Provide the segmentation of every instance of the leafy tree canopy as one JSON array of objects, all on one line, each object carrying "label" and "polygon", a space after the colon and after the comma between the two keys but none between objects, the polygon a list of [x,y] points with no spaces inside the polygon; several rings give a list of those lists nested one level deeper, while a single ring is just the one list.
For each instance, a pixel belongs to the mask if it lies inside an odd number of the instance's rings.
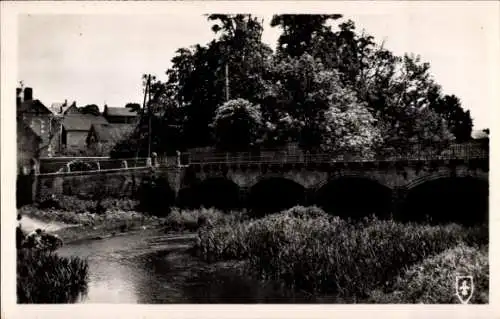
[{"label": "leafy tree canopy", "polygon": [[[453,95],[443,95],[441,88],[431,76],[430,65],[414,55],[397,56],[374,41],[371,35],[357,31],[353,21],[343,19],[341,14],[323,15],[274,15],[270,24],[281,29],[275,54],[262,40],[263,21],[257,17],[245,14],[230,15],[214,14],[206,15],[215,37],[208,43],[178,49],[167,72],[168,80],[164,82],[153,79],[149,93],[156,116],[160,116],[158,131],[175,135],[178,143],[187,147],[202,147],[216,144],[226,149],[236,147],[236,140],[268,146],[277,146],[290,141],[299,142],[303,148],[342,152],[350,150],[370,153],[381,147],[401,151],[415,143],[431,145],[468,141],[473,124],[469,112],[463,109],[459,99]],[[168,143],[160,140],[157,145]],[[237,122],[241,124],[241,129],[236,126]]]}]

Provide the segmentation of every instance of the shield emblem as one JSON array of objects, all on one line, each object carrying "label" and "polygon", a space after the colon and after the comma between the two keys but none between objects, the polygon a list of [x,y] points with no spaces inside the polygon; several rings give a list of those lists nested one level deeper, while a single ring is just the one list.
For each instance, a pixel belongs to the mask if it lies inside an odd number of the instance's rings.
[{"label": "shield emblem", "polygon": [[467,304],[471,298],[473,294],[474,290],[473,277],[471,276],[457,276],[456,279],[456,292],[457,296],[462,304]]}]

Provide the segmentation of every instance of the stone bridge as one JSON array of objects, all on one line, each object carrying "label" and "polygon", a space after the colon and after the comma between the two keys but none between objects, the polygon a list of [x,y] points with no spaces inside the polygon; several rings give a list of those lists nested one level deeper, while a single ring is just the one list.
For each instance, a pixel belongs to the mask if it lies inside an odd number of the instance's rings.
[{"label": "stone bridge", "polygon": [[155,180],[155,200],[165,206],[212,206],[230,209],[244,207],[259,211],[273,211],[296,205],[317,205],[340,215],[346,214],[350,216],[373,214],[412,219],[416,216],[437,219],[449,217],[483,219],[488,210],[488,193],[489,157],[487,151],[471,154],[409,157],[405,156],[369,160],[357,158],[335,158],[325,154],[307,155],[271,154],[254,156],[250,154],[226,155],[187,159],[185,165],[162,165],[154,160],[150,166],[85,172],[64,172],[37,175],[35,195],[39,198],[50,193],[71,195],[87,193],[105,192],[112,196],[132,196],[138,192],[145,181]]}]

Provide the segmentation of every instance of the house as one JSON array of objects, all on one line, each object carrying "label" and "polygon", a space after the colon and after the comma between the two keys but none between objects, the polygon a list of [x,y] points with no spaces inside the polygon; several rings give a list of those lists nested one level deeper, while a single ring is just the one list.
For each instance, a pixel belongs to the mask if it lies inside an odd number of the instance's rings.
[{"label": "house", "polygon": [[76,105],[76,101],[69,105],[67,100],[64,101],[66,102],[60,103],[52,103],[50,107],[50,109],[54,115],[59,116],[64,116],[67,114],[72,114],[79,113],[79,110]]},{"label": "house", "polygon": [[101,115],[98,116],[90,114],[84,114],[78,113],[76,114],[67,114],[62,121],[61,144],[65,153],[72,153],[77,154],[85,151],[87,146],[86,140],[90,129],[93,124],[104,124],[108,121]]},{"label": "house", "polygon": [[120,123],[106,123],[102,124],[93,124],[88,134],[86,142],[87,142],[87,146],[92,153],[100,155],[108,155],[113,147],[120,141],[129,137],[133,132],[136,127],[136,124]]},{"label": "house", "polygon": [[108,107],[106,104],[104,107],[103,115],[109,123],[134,123],[139,119],[137,112],[129,108],[123,107]]},{"label": "house", "polygon": [[[24,122],[35,134],[41,138],[41,144],[38,150],[39,151],[38,156],[54,156],[60,149],[59,140],[60,124],[56,119],[53,113],[38,99],[33,99],[33,89],[28,87],[24,88],[17,88],[16,91],[17,96],[16,101],[17,125],[22,127]],[[18,134],[31,134],[24,130],[20,130]],[[17,141],[24,139],[24,136],[20,136]]]}]

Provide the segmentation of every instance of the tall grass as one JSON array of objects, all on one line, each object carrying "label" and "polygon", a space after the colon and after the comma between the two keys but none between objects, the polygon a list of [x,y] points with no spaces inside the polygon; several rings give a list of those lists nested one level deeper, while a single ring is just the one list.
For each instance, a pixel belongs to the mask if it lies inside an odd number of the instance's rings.
[{"label": "tall grass", "polygon": [[217,226],[200,231],[199,249],[206,260],[248,259],[253,270],[264,280],[279,280],[291,287],[314,293],[334,294],[353,301],[365,300],[375,288],[391,286],[399,275],[408,267],[465,242],[478,246],[487,244],[487,237],[480,230],[470,230],[454,224],[443,226],[434,226],[414,224],[403,224],[392,221],[382,221],[372,217],[359,222],[346,221],[326,214],[317,208],[296,207],[287,211],[256,220]]},{"label": "tall grass", "polygon": [[387,291],[376,290],[372,292],[369,300],[370,302],[397,303],[422,303],[429,304],[444,303],[449,304],[456,303],[460,303],[459,299],[455,296],[456,275],[473,275],[473,279],[474,291],[470,303],[477,304],[484,304],[489,302],[489,266],[487,246],[480,249],[467,246],[464,244],[460,244],[411,267],[401,276],[397,278],[395,284]]},{"label": "tall grass", "polygon": [[79,295],[86,292],[88,279],[88,261],[75,257],[68,258],[60,257],[56,254],[41,251],[25,249],[20,249],[17,253],[17,297],[18,303],[71,303],[76,301]]}]

